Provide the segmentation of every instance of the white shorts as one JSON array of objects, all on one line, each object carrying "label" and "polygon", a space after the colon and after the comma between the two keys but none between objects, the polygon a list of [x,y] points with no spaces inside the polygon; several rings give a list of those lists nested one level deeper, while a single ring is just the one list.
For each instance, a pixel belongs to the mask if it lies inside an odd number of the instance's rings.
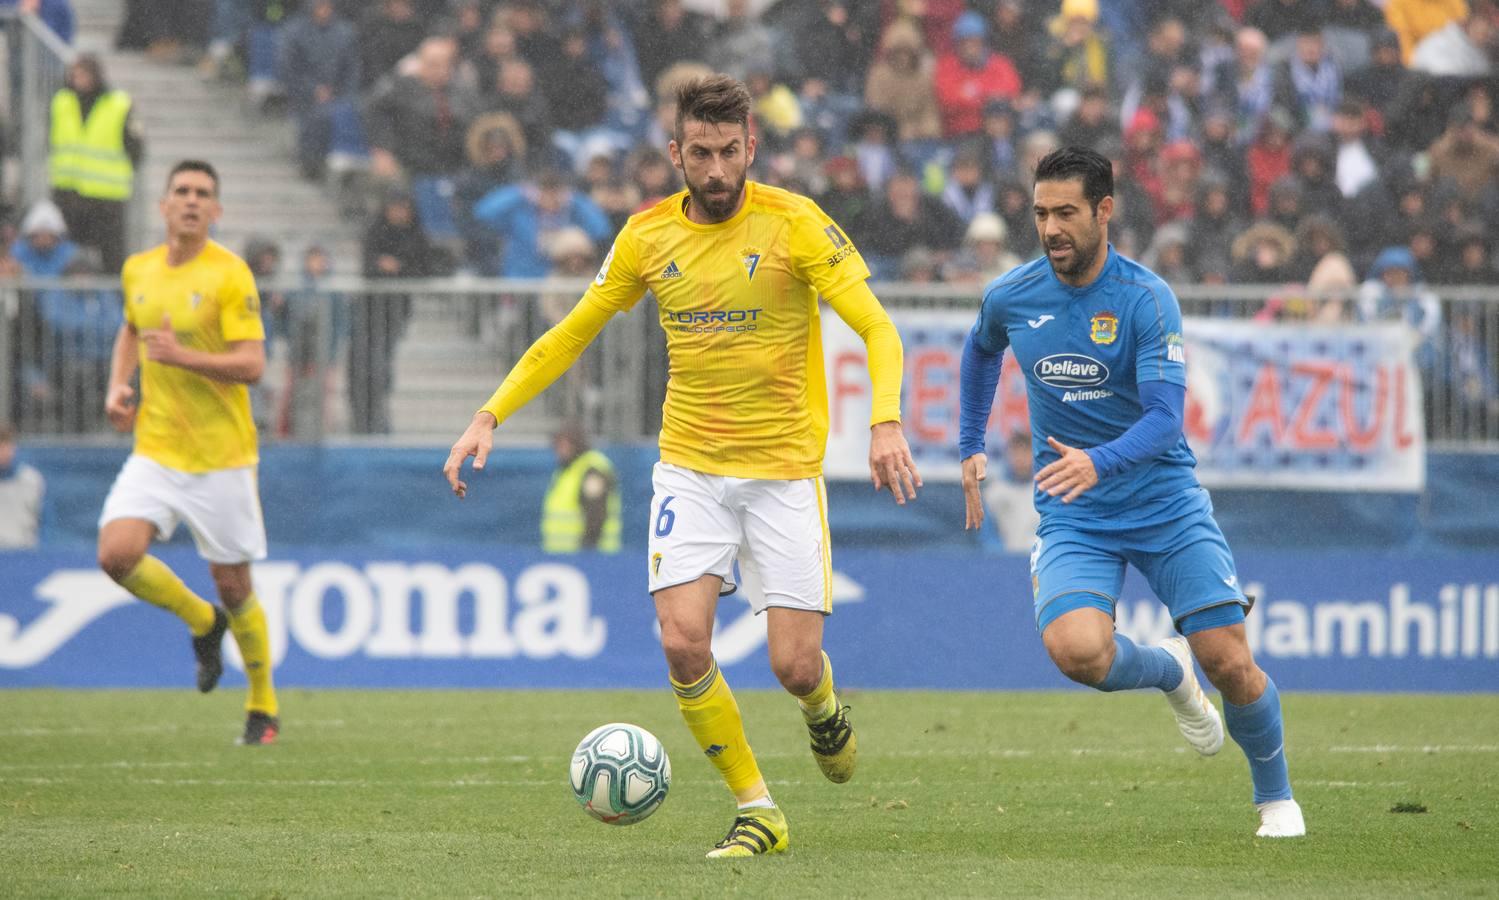
[{"label": "white shorts", "polygon": [[176,470],[134,453],[126,461],[107,496],[99,522],[100,527],[113,520],[131,518],[147,520],[155,526],[160,540],[169,540],[179,522],[186,522],[201,556],[211,563],[238,564],[266,558],[267,546],[255,466],[192,473]]},{"label": "white shorts", "polygon": [[825,486],[821,477],[797,480],[750,479],[706,474],[659,461],[653,469],[653,496],[649,529],[649,592],[694,581],[708,573],[723,578],[725,594],[742,587],[755,614],[771,606],[831,613],[832,575]]}]

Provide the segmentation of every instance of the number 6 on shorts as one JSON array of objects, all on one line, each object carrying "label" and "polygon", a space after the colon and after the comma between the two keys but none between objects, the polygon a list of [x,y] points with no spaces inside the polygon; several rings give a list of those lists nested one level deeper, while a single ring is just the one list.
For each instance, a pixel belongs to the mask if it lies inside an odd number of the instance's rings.
[{"label": "number 6 on shorts", "polygon": [[662,499],[656,520],[654,533],[656,537],[664,537],[670,534],[675,522],[675,513],[667,508],[673,499],[675,499],[674,495],[667,495]]}]

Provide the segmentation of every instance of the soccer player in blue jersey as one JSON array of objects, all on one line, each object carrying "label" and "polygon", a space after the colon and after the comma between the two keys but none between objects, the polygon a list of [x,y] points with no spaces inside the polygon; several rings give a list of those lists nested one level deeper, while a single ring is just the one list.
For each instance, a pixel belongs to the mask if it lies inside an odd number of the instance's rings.
[{"label": "soccer player in blue jersey", "polygon": [[[1281,708],[1275,683],[1254,661],[1243,624],[1250,603],[1239,586],[1232,555],[1213,517],[1209,495],[1195,480],[1195,459],[1182,434],[1186,376],[1180,308],[1171,288],[1147,268],[1118,254],[1108,242],[1113,186],[1110,160],[1090,150],[1066,146],[1041,159],[1036,169],[1033,211],[1044,255],[989,284],[962,359],[960,437],[967,528],[979,528],[984,517],[979,487],[986,473],[985,434],[1006,347],[1011,350],[1025,375],[1036,463],[1035,500],[1041,519],[1030,561],[1036,621],[1048,654],[1064,675],[1102,691],[1154,688],[1164,692],[1184,737],[1199,754],[1212,755],[1223,746],[1224,726],[1248,757],[1261,838],[1304,836],[1303,814],[1292,796],[1284,750]],[[1138,568],[1169,611],[1180,635],[1147,648],[1114,631],[1113,617],[1127,563]],[[1193,667],[1193,655],[1224,698],[1222,717],[1200,688]]]}]

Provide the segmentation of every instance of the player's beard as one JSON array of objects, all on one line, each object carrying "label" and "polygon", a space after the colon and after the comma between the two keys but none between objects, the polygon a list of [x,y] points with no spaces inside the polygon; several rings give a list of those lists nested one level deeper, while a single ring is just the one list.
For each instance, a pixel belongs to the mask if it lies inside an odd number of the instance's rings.
[{"label": "player's beard", "polygon": [[1048,251],[1058,245],[1071,245],[1072,252],[1069,260],[1060,264],[1053,260],[1048,252],[1048,259],[1057,275],[1064,278],[1070,278],[1079,276],[1088,271],[1095,261],[1102,245],[1100,230],[1095,227],[1086,234],[1079,234],[1055,240],[1045,245]]},{"label": "player's beard", "polygon": [[[737,180],[731,183],[723,180],[710,180],[703,185],[694,184],[684,173],[684,181],[689,191],[691,202],[699,207],[707,217],[716,222],[726,220],[735,211],[743,192],[747,177],[746,173],[741,172]],[[727,188],[727,193],[714,196],[708,192],[712,190],[723,190]]]}]

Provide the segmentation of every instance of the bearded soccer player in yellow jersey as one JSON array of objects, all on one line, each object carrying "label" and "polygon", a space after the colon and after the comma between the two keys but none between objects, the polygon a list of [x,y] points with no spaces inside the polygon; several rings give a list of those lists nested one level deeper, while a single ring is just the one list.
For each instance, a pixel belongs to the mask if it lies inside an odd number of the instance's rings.
[{"label": "bearded soccer player in yellow jersey", "polygon": [[[167,243],[128,258],[122,276],[126,319],[116,338],[104,411],[117,430],[134,429],[134,448],[110,490],[100,518],[98,557],[103,571],[133,594],[180,617],[192,632],[199,691],[212,691],[222,672],[222,638],[231,630],[243,658],[249,683],[247,724],[239,742],[249,745],[273,744],[280,729],[265,616],[251,588],[250,561],[265,558],[266,540],[256,478],[258,451],[247,386],[261,378],[265,364],[263,325],[254,278],[244,261],[208,237],[221,212],[217,172],[206,162],[188,160],[173,167],[160,208],[166,225]],[[152,540],[169,538],[179,522],[186,523],[209,566],[223,609],[200,598],[165,564],[148,553]],[[140,402],[129,382],[140,368]]]},{"label": "bearded soccer player in yellow jersey", "polygon": [[822,467],[829,421],[820,339],[818,295],[866,342],[873,389],[870,465],[875,488],[887,487],[902,505],[921,483],[899,421],[903,353],[897,331],[866,284],[870,272],[843,231],[808,198],[745,180],[757,146],[747,127],[751,98],[741,83],[721,74],[682,84],[670,156],[688,188],[629,219],[580,304],[526,353],[453,447],[444,472],[459,498],[467,492],[459,474],[467,456],[481,469],[492,447],[492,430],[565,371],[614,314],[631,308],[648,289],[655,294],[668,344],[669,373],[649,532],[649,590],[654,596],[670,676],[685,723],[738,800],[739,811],[728,833],[707,856],[736,857],[783,851],[788,843],[787,821],[772,800],[745,735],[739,708],[711,653],[717,597],[736,588],[735,560],[754,591],[749,599],[756,613],[766,613],[771,666],[780,682],[799,701],[816,761],[829,780],[845,783],[853,774],[857,741],[835,690],[831,663],[821,648],[825,616],[831,611],[831,562]]}]

